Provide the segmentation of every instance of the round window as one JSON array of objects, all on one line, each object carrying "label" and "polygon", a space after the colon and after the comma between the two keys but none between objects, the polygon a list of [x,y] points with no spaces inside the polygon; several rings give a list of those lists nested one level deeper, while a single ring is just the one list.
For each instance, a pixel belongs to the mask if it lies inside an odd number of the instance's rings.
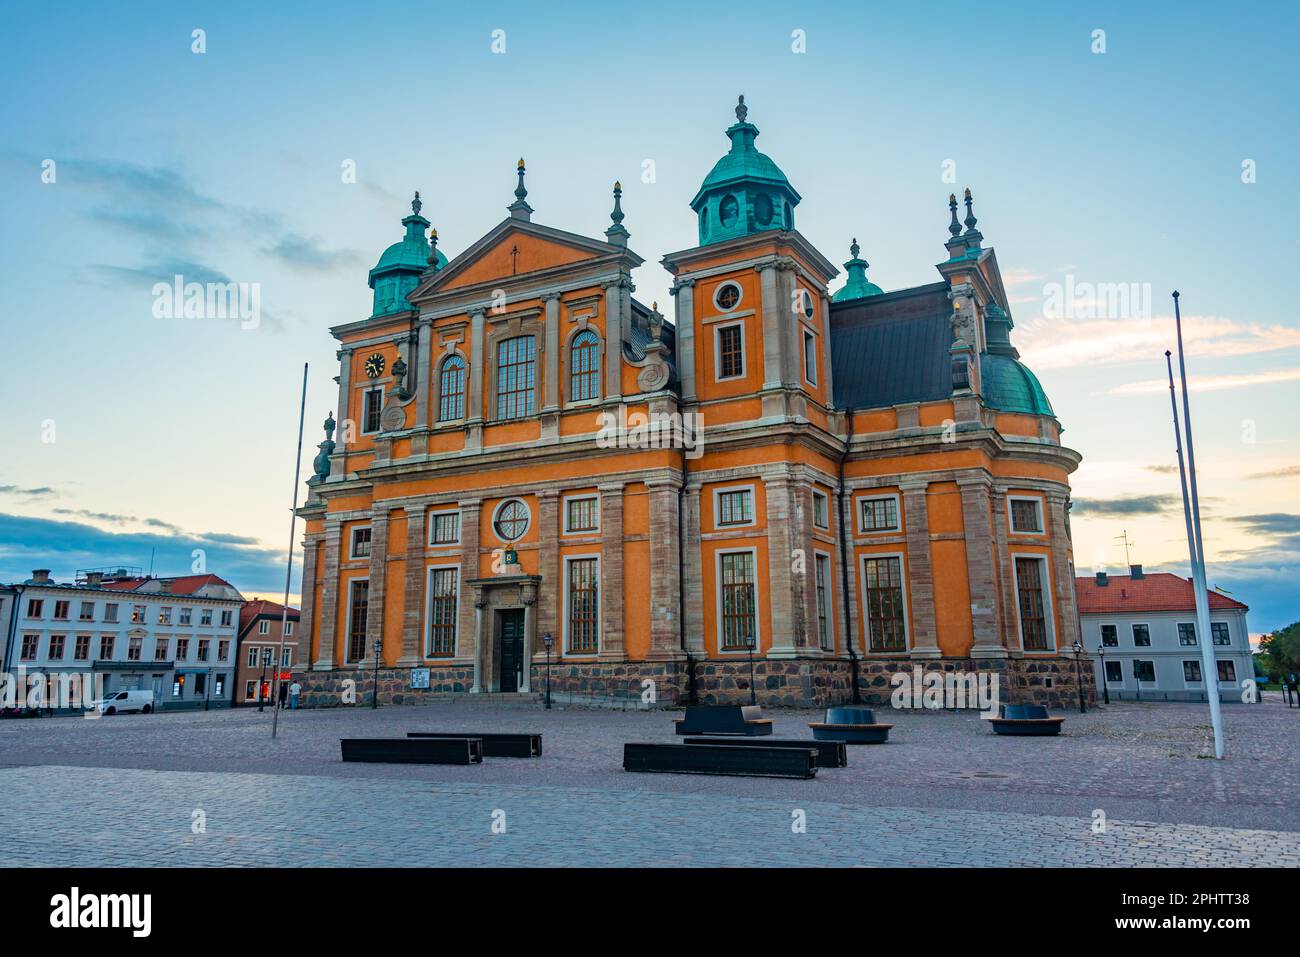
[{"label": "round window", "polygon": [[530,517],[529,511],[525,503],[517,499],[510,499],[498,507],[494,521],[494,530],[500,539],[507,542],[513,542],[522,537],[528,529]]},{"label": "round window", "polygon": [[725,312],[733,310],[739,303],[742,297],[742,291],[738,284],[731,282],[726,282],[719,286],[715,292],[714,298],[715,306],[720,310]]},{"label": "round window", "polygon": [[756,198],[754,204],[755,216],[759,224],[765,226],[770,225],[773,219],[773,205],[770,197],[765,194],[759,194]]},{"label": "round window", "polygon": [[738,202],[733,195],[728,194],[721,200],[719,208],[719,217],[723,226],[731,226],[737,221],[739,209]]},{"label": "round window", "polygon": [[806,289],[799,289],[799,299],[800,307],[805,317],[811,320],[814,315],[814,303],[811,295]]}]

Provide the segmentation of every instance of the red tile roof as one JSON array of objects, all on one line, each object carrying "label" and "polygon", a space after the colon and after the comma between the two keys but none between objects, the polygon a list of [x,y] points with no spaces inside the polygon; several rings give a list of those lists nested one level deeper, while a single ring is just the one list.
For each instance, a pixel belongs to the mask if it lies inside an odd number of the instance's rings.
[{"label": "red tile roof", "polygon": [[[1127,612],[1192,611],[1196,608],[1192,581],[1169,573],[1149,573],[1138,579],[1128,576],[1109,576],[1107,586],[1098,586],[1095,577],[1079,577],[1075,581],[1080,614],[1109,614]],[[1210,610],[1238,609],[1247,611],[1249,606],[1210,589],[1208,593]]]},{"label": "red tile roof", "polygon": [[[260,616],[270,615],[276,618],[282,618],[284,608],[282,604],[267,600],[252,600],[244,603],[240,612],[240,631]],[[290,606],[288,613],[288,620],[297,622],[300,618],[299,609]]]},{"label": "red tile roof", "polygon": [[[214,574],[203,574],[164,579],[158,579],[166,584],[166,591],[160,594],[191,595],[207,585],[220,585],[234,588],[228,582]],[[103,582],[101,588],[119,591],[134,591],[153,579],[146,577],[122,579]]]}]

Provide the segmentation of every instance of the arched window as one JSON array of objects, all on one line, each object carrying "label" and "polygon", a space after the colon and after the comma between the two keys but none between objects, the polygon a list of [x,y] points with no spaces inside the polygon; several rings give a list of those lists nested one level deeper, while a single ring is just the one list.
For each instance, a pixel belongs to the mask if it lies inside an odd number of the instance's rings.
[{"label": "arched window", "polygon": [[458,355],[452,354],[442,361],[439,381],[440,421],[449,421],[464,418],[465,361]]},{"label": "arched window", "polygon": [[721,224],[725,227],[730,227],[737,221],[739,212],[739,205],[735,195],[727,194],[722,199],[719,206],[719,217]]},{"label": "arched window", "polygon": [[573,338],[570,349],[570,400],[575,401],[598,398],[599,392],[599,338],[592,330],[584,330]]}]

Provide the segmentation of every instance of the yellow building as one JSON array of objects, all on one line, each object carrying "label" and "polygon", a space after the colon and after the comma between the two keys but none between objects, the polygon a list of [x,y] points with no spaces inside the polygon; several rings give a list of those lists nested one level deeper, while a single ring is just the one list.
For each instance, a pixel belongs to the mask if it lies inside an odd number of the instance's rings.
[{"label": "yellow building", "polygon": [[371,275],[373,314],[331,329],[340,344],[339,398],[301,514],[307,523],[302,617],[310,643],[307,704],[335,703],[349,678],[368,690],[378,651],[380,699],[411,702],[431,693],[538,692],[550,645],[555,690],[579,697],[640,697],[652,687],[656,702],[749,700],[750,650],[760,702],[809,705],[848,700],[854,682],[869,701],[888,698],[890,673],[914,668],[997,672],[1017,699],[1057,704],[1074,700],[1077,622],[1068,520],[1070,475],[1080,456],[1060,444],[1060,427],[1039,384],[1010,344],[1011,314],[994,251],[983,245],[967,190],[964,221],[953,196],[944,258],[933,284],[887,292],[869,281],[855,239],[843,288],[829,295],[837,269],[794,228],[800,197],[774,162],[760,151],[742,99],[727,135],[731,143],[690,204],[699,221],[699,245],[661,258],[673,278],[673,320],[634,298],[630,273],[644,262],[629,246],[617,183],[610,227],[597,239],[534,223],[520,159],[514,201],[497,227],[448,261],[415,200],[403,239],[386,250]]}]

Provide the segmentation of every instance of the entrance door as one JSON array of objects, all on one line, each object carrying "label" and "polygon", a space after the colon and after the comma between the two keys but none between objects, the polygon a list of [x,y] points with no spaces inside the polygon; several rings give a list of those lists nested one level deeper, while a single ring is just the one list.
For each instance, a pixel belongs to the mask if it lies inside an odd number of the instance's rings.
[{"label": "entrance door", "polygon": [[500,692],[517,692],[521,683],[523,659],[524,615],[523,609],[512,609],[500,611],[501,621]]}]

